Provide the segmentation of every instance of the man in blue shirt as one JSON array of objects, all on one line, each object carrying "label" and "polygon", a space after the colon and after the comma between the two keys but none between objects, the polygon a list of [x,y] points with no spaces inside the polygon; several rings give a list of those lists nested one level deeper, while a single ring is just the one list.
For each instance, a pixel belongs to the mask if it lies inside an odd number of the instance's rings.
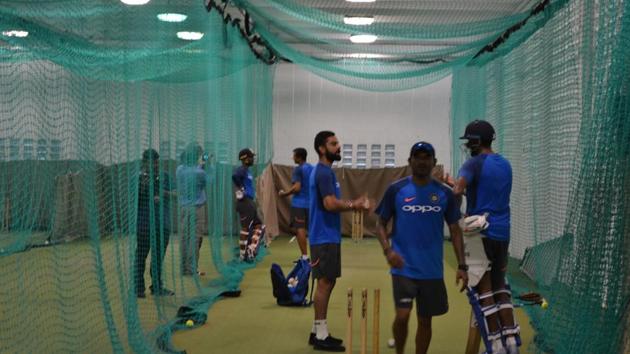
[{"label": "man in blue shirt", "polygon": [[[236,209],[239,216],[241,226],[240,239],[239,243],[240,247],[240,261],[245,260],[246,249],[250,230],[254,236],[260,237],[263,223],[258,215],[257,206],[255,202],[256,193],[254,179],[249,169],[254,163],[255,154],[250,148],[245,148],[240,151],[238,155],[242,165],[235,170],[232,176],[233,183],[236,189],[235,193],[237,201]],[[247,260],[252,262],[252,259]]]},{"label": "man in blue shirt", "polygon": [[[396,314],[393,326],[396,352],[400,354],[404,352],[409,320],[414,297],[417,303],[418,328],[416,335],[416,353],[426,353],[430,343],[432,331],[431,326],[432,317],[444,314],[448,311],[448,300],[443,278],[443,245],[444,241],[443,228],[445,220],[448,225],[455,253],[459,264],[456,276],[456,283],[462,282],[462,290],[467,286],[467,277],[462,234],[459,224],[460,214],[459,207],[450,189],[432,179],[431,173],[436,164],[435,151],[431,143],[419,142],[412,146],[408,161],[413,174],[394,183],[387,190],[376,212],[380,216],[377,234],[383,250],[391,269]],[[391,238],[387,231],[387,224],[393,219]]]},{"label": "man in blue shirt", "polygon": [[152,282],[150,289],[152,294],[156,296],[170,296],[175,294],[164,286],[162,276],[162,264],[164,259],[166,248],[169,242],[171,221],[170,216],[170,199],[173,193],[169,175],[164,172],[160,173],[159,158],[158,152],[153,149],[148,149],[143,152],[141,169],[139,179],[138,202],[137,227],[136,268],[135,274],[136,294],[138,298],[146,298],[144,274],[148,255],[151,251],[151,260],[150,271]]},{"label": "man in blue shirt", "polygon": [[[476,287],[482,309],[487,322],[488,338],[492,346],[493,353],[518,353],[517,337],[520,329],[514,322],[511,294],[506,284],[505,276],[508,262],[508,250],[510,235],[510,196],[512,184],[512,170],[508,160],[493,151],[491,145],[495,137],[495,131],[491,124],[482,120],[475,120],[466,126],[465,133],[461,138],[468,140],[465,145],[470,151],[471,158],[467,160],[461,168],[457,180],[450,180],[455,196],[466,195],[467,205],[466,216],[485,216],[489,225],[479,233],[466,237],[466,248],[471,260],[471,273],[473,270],[472,261],[479,262],[479,258],[486,262],[476,279],[480,278]],[[475,255],[474,249],[479,249],[481,254]],[[481,243],[478,247],[474,247],[476,243]]]},{"label": "man in blue shirt", "polygon": [[280,191],[279,195],[283,197],[293,194],[294,195],[291,202],[290,225],[295,231],[301,253],[302,259],[308,259],[307,250],[307,239],[306,241],[309,207],[309,181],[313,166],[306,162],[307,157],[307,153],[306,149],[300,147],[293,150],[293,160],[298,165],[294,168],[291,181],[292,185],[290,189],[286,191]]},{"label": "man in blue shirt", "polygon": [[366,197],[362,197],[355,200],[341,200],[339,184],[331,167],[333,162],[341,159],[341,150],[339,141],[332,131],[321,131],[315,136],[314,147],[319,157],[319,162],[311,173],[309,183],[309,239],[313,271],[313,277],[318,281],[314,297],[314,307],[315,317],[309,340],[316,350],[340,352],[346,351],[341,340],[333,337],[329,334],[326,320],[329,300],[337,279],[341,274],[341,257],[340,253],[341,233],[341,223],[340,212],[355,210],[366,210],[370,207]]},{"label": "man in blue shirt", "polygon": [[196,143],[191,143],[185,149],[180,157],[181,163],[176,170],[177,188],[179,192],[180,220],[181,260],[183,275],[205,275],[205,272],[200,271],[198,268],[199,259],[203,236],[207,231],[206,200],[206,188],[209,181],[209,177],[204,169],[206,161],[201,146]]}]

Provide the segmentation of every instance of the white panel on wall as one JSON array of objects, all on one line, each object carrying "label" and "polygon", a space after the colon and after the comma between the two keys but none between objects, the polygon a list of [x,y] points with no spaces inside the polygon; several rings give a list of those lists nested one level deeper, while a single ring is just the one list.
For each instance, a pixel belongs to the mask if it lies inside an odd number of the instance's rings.
[{"label": "white panel on wall", "polygon": [[[371,92],[348,88],[321,78],[292,64],[278,64],[274,85],[274,163],[292,165],[291,152],[295,147],[303,147],[308,150],[308,162],[317,162],[317,157],[313,147],[313,140],[316,133],[322,130],[333,130],[342,144],[342,150],[355,147],[355,152],[348,154],[342,153],[344,166],[357,167],[359,157],[357,153],[361,150],[367,153],[361,157],[361,167],[376,167],[378,163],[383,167],[402,166],[407,164],[408,150],[415,142],[422,140],[428,141],[434,145],[440,163],[450,167],[450,109],[451,81],[450,77],[424,87],[400,92]],[[380,159],[370,152],[381,151]]]}]

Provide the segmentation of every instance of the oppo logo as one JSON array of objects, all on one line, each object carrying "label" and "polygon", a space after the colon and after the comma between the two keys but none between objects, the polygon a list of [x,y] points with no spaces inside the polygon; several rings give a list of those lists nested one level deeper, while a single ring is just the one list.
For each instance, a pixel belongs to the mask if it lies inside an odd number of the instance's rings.
[{"label": "oppo logo", "polygon": [[402,208],[403,211],[411,212],[414,213],[419,212],[423,213],[428,212],[439,212],[442,210],[440,206],[420,205],[404,205]]}]

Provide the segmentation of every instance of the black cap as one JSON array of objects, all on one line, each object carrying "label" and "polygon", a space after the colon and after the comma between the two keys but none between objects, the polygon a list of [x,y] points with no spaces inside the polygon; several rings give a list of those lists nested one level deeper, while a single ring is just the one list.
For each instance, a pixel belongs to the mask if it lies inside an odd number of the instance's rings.
[{"label": "black cap", "polygon": [[252,150],[248,148],[245,148],[241,150],[238,155],[239,156],[239,160],[242,160],[249,157],[252,158],[256,155],[253,150]]},{"label": "black cap", "polygon": [[475,120],[466,126],[464,135],[459,139],[478,139],[484,141],[493,141],[496,137],[494,129],[491,124],[484,120]]},{"label": "black cap", "polygon": [[428,153],[433,157],[435,157],[435,150],[433,146],[429,143],[427,142],[422,141],[415,143],[411,148],[410,153],[410,157],[414,155],[415,152],[419,151],[423,151]]}]

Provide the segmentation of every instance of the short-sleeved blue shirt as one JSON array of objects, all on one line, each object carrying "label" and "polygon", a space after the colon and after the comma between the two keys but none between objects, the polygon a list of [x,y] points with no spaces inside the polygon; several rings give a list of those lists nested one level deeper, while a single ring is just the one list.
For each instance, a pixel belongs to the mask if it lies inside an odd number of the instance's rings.
[{"label": "short-sleeved blue shirt", "polygon": [[179,205],[183,207],[192,206],[199,206],[206,203],[206,187],[210,180],[209,176],[201,166],[195,166],[179,165],[176,170],[176,175]]},{"label": "short-sleeved blue shirt", "polygon": [[488,212],[489,227],[482,232],[486,237],[497,240],[506,241],[510,239],[510,196],[512,185],[512,170],[509,161],[499,154],[481,154],[467,160],[459,171],[459,177],[463,177],[466,181],[467,215],[480,215]]},{"label": "short-sleeved blue shirt", "polygon": [[235,171],[232,176],[233,184],[238,188],[243,188],[245,197],[252,199],[255,199],[255,192],[256,194],[253,176],[247,167],[243,166],[239,166]]},{"label": "short-sleeved blue shirt", "polygon": [[291,206],[297,208],[309,208],[309,183],[310,175],[313,169],[313,166],[307,163],[304,163],[294,168],[292,176],[292,183],[300,182],[301,186],[300,192],[294,195],[292,199]]},{"label": "short-sleeved blue shirt", "polygon": [[404,261],[404,265],[402,269],[392,268],[390,273],[414,279],[443,279],[443,263],[444,221],[449,225],[457,223],[462,216],[451,190],[434,181],[424,186],[417,185],[413,181],[411,175],[394,183],[388,188],[376,212],[383,220],[388,221],[393,217],[392,240],[392,247],[395,252],[401,255]]},{"label": "short-sleeved blue shirt", "polygon": [[319,162],[314,168],[310,176],[309,189],[309,196],[310,200],[309,207],[309,244],[314,245],[329,243],[341,243],[341,222],[340,213],[327,211],[324,207],[323,202],[324,197],[332,195],[340,199],[340,187],[335,175],[331,167]]}]

